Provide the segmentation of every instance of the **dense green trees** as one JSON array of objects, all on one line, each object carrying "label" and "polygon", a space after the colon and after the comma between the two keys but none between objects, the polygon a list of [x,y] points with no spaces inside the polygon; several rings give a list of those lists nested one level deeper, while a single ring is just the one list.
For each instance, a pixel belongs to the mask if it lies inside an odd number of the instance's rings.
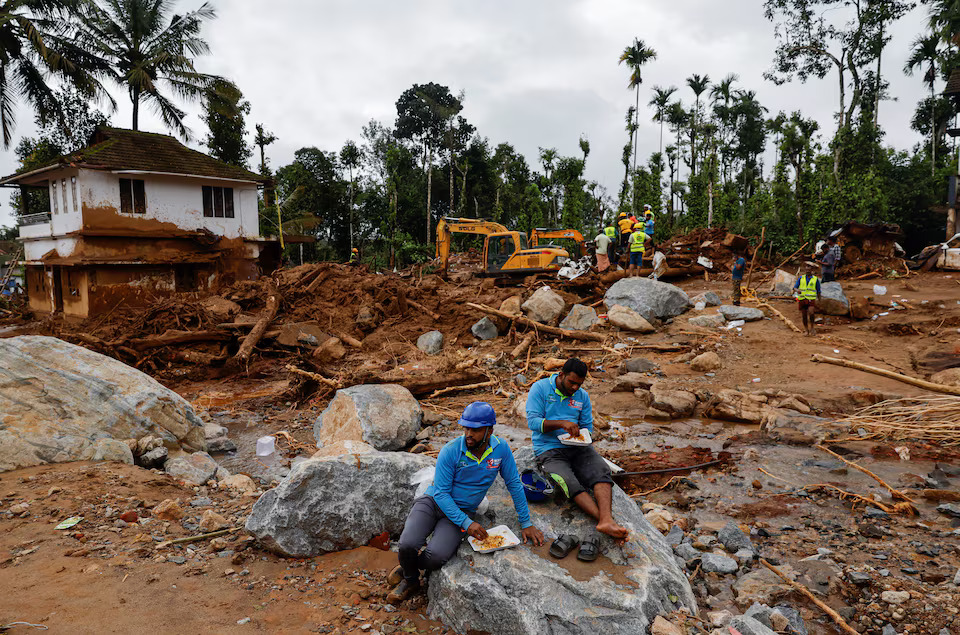
[{"label": "dense green trees", "polygon": [[[346,258],[352,246],[361,246],[363,259],[379,267],[399,266],[432,258],[433,226],[441,216],[487,217],[524,232],[539,226],[573,226],[591,237],[620,211],[631,212],[648,203],[658,214],[658,238],[703,226],[726,226],[737,232],[757,232],[763,226],[776,250],[791,251],[848,219],[897,222],[908,232],[903,245],[910,251],[941,238],[943,218],[929,210],[944,203],[947,176],[955,172],[956,158],[945,134],[956,108],[936,91],[960,62],[960,5],[954,0],[927,0],[929,23],[913,44],[904,73],[920,71],[915,95],[889,95],[881,64],[893,26],[912,5],[906,0],[764,0],[763,7],[777,40],[766,79],[774,82],[830,82],[838,88],[834,123],[820,125],[805,115],[803,103],[792,113],[772,113],[758,100],[756,86],[743,85],[735,73],[713,82],[701,69],[691,69],[681,92],[675,86],[643,88],[641,71],[659,57],[651,46],[637,38],[624,48],[619,60],[630,73],[623,105],[626,114],[621,173],[605,175],[614,193],[586,177],[588,162],[597,160],[585,136],[570,157],[558,149],[576,139],[544,139],[537,153],[524,157],[508,139],[490,140],[463,115],[467,95],[435,82],[414,84],[398,96],[393,124],[373,120],[341,148],[301,147],[290,163],[271,170],[265,154],[277,137],[258,123],[251,141],[259,153],[259,172],[276,180],[261,213],[263,234],[302,232],[317,237],[316,245],[288,247],[291,258]],[[17,147],[22,168],[45,161],[84,142],[96,115],[86,105],[103,91],[100,81],[112,80],[130,94],[137,128],[140,103],[154,106],[166,126],[184,137],[190,135],[175,99],[202,99],[210,154],[231,163],[246,166],[254,151],[246,142],[246,120],[251,108],[233,82],[198,72],[193,60],[208,51],[199,29],[215,15],[208,4],[181,16],[173,15],[172,0],[0,0],[0,121],[8,144],[14,103],[24,101],[32,105],[44,134]],[[897,97],[918,102],[912,125],[923,140],[908,152],[885,147],[877,116],[882,100]],[[657,147],[641,148],[640,121],[659,124]],[[66,93],[52,90],[50,79],[74,87]],[[475,238],[457,237],[461,247],[479,244]],[[28,208],[41,207],[42,201],[28,201]]]}]

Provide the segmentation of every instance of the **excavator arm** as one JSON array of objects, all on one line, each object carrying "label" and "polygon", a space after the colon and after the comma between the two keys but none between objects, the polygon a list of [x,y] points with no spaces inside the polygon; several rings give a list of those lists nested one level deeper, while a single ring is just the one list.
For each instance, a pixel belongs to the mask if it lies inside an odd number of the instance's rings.
[{"label": "excavator arm", "polygon": [[567,239],[572,240],[576,242],[580,251],[580,256],[585,255],[585,239],[580,231],[573,229],[562,229],[534,228],[531,233],[530,244],[534,247],[539,246],[540,240]]},{"label": "excavator arm", "polygon": [[464,218],[442,217],[437,225],[436,246],[436,258],[439,262],[441,271],[446,271],[449,259],[453,232],[487,236],[495,233],[508,232],[507,228],[499,223],[477,219]]}]

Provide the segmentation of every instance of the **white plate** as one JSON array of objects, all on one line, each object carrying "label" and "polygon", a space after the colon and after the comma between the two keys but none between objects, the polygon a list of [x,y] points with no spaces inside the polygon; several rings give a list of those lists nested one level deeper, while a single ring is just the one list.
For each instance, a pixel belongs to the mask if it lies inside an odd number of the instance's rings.
[{"label": "white plate", "polygon": [[517,546],[521,542],[508,526],[504,525],[500,525],[487,530],[488,536],[502,536],[504,539],[504,544],[499,547],[487,549],[479,549],[477,545],[481,542],[469,535],[467,539],[473,549],[478,553],[489,553],[500,550],[511,548]]},{"label": "white plate", "polygon": [[564,433],[558,436],[558,440],[564,445],[579,446],[584,446],[591,445],[592,439],[589,430],[585,428],[581,428],[581,434],[587,441],[573,441],[568,433]]}]

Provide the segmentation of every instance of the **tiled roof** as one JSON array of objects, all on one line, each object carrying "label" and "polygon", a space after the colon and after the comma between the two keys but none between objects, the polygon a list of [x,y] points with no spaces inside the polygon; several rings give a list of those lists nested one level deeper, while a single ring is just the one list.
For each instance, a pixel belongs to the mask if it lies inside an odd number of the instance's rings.
[{"label": "tiled roof", "polygon": [[960,95],[960,68],[952,70],[945,89],[942,94],[946,96],[956,95]]},{"label": "tiled roof", "polygon": [[[72,154],[63,156],[44,168],[59,165],[69,165],[90,169],[113,170],[134,170],[148,172],[157,172],[238,180],[264,182],[268,179],[251,171],[225,163],[201,152],[188,148],[176,139],[168,135],[108,127],[101,127],[95,131],[88,146]],[[22,173],[1,179],[7,181]],[[39,168],[33,168],[22,172],[34,172]]]}]

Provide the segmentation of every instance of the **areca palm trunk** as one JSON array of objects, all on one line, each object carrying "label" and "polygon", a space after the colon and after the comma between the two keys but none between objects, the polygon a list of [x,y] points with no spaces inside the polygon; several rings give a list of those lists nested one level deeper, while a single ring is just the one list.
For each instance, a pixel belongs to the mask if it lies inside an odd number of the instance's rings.
[{"label": "areca palm trunk", "polygon": [[[640,84],[638,81],[636,88],[635,122],[634,124],[633,141],[633,173],[630,180],[633,187],[632,208],[633,212],[636,213],[636,189],[635,185],[636,173],[638,136],[639,128],[639,90]],[[639,68],[637,71],[639,77]]]},{"label": "areca palm trunk", "polygon": [[931,173],[933,177],[935,174],[936,146],[936,116],[935,105],[934,86],[935,70],[933,64],[931,64],[931,80],[930,84],[931,104]]},{"label": "areca palm trunk", "polygon": [[133,87],[131,96],[132,104],[132,128],[134,131],[138,130],[140,91],[139,87]]}]

